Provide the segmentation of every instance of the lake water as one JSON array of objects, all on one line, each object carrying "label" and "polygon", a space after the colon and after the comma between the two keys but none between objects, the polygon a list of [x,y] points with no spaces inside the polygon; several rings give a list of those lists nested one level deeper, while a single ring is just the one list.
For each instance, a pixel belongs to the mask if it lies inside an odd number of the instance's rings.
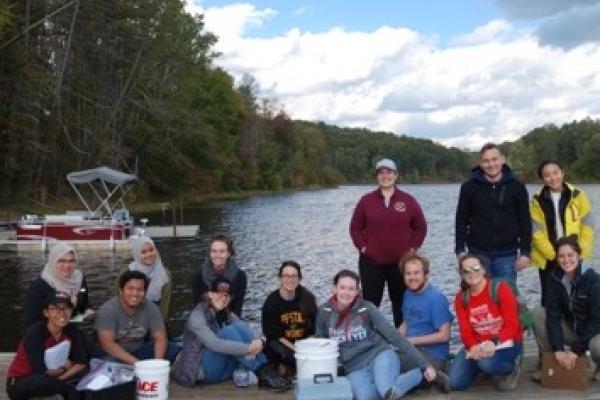
[{"label": "lake water", "polygon": [[[248,272],[249,281],[243,315],[255,328],[259,329],[260,309],[267,294],[277,287],[277,270],[282,260],[291,259],[298,261],[303,267],[303,284],[312,290],[320,302],[326,300],[330,294],[332,278],[336,271],[343,268],[356,269],[358,255],[348,235],[348,224],[355,205],[361,195],[374,188],[371,186],[343,186],[339,188],[261,196],[237,201],[217,202],[197,208],[185,209],[185,223],[201,225],[201,233],[199,239],[157,242],[158,247],[164,262],[172,272],[174,282],[169,329],[172,335],[178,335],[192,306],[191,277],[207,254],[208,243],[214,232],[229,232],[234,239],[237,263]],[[454,253],[454,216],[459,188],[459,184],[425,184],[421,185],[402,185],[402,189],[415,196],[423,208],[428,224],[428,234],[421,251],[432,260],[431,279],[450,299],[459,287]],[[0,262],[3,278],[0,282],[0,319],[4,328],[0,340],[0,351],[14,351],[19,340],[23,299],[29,283],[39,275],[44,263],[44,254],[0,252]],[[132,259],[128,253],[94,252],[83,252],[79,254],[80,266],[87,278],[92,303],[95,309],[113,294],[115,274]],[[530,304],[539,302],[539,286],[536,269],[530,268],[519,274],[519,288]],[[581,185],[593,202],[600,198],[600,185]],[[391,315],[388,301],[384,300],[383,309],[391,320]],[[595,220],[600,222],[600,205],[594,209]],[[161,215],[147,215],[156,223],[162,220]],[[530,194],[539,189],[539,185],[528,186]],[[598,266],[598,244],[596,246],[594,263]]]}]

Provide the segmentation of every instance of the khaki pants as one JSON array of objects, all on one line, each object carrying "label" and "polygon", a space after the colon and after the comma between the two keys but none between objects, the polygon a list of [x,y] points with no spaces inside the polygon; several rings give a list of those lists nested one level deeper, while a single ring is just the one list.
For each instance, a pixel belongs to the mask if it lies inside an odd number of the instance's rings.
[{"label": "khaki pants", "polygon": [[[548,334],[546,324],[546,313],[544,307],[538,306],[532,310],[533,320],[533,329],[536,341],[540,352],[553,352],[548,338]],[[591,338],[588,345],[593,361],[598,365],[600,365],[600,333]],[[573,331],[566,323],[564,319],[561,322],[564,343],[569,346],[577,340],[577,336]]]}]

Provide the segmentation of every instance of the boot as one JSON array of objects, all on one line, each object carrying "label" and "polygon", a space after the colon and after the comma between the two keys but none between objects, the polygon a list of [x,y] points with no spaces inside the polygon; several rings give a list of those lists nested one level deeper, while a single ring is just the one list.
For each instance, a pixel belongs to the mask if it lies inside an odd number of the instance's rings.
[{"label": "boot", "polygon": [[274,364],[268,363],[259,368],[255,372],[258,378],[258,386],[276,392],[284,392],[290,389],[291,385],[289,381],[279,375],[277,371],[277,368]]}]

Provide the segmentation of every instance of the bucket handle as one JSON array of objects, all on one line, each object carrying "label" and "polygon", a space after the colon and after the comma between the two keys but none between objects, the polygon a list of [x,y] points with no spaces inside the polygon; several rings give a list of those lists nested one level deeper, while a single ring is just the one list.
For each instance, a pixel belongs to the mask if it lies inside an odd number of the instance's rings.
[{"label": "bucket handle", "polygon": [[320,374],[315,374],[313,377],[313,382],[316,384],[328,383],[332,383],[333,381],[333,375],[329,373],[324,373]]}]

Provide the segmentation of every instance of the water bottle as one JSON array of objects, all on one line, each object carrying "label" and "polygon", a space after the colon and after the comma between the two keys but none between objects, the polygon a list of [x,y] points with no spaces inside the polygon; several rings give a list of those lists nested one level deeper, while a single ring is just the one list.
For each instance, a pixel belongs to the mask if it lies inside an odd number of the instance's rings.
[{"label": "water bottle", "polygon": [[235,386],[239,388],[243,388],[248,387],[250,383],[249,380],[249,371],[244,367],[240,365],[234,370],[233,374],[233,378]]}]

